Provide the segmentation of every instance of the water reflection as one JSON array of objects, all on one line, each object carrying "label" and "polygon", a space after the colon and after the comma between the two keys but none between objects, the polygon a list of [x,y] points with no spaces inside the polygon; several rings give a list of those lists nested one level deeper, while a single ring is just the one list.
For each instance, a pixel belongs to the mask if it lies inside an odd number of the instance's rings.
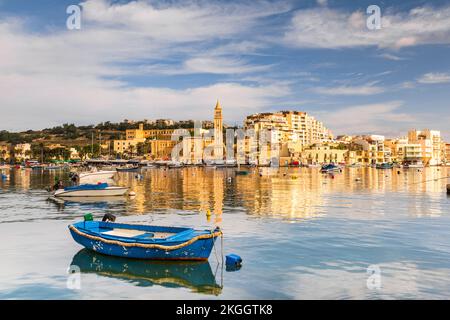
[{"label": "water reflection", "polygon": [[[161,211],[169,209],[176,209],[188,211],[205,211],[209,209],[215,213],[215,221],[220,223],[224,209],[236,207],[243,208],[250,214],[276,216],[288,219],[306,219],[324,216],[330,207],[337,205],[352,208],[354,203],[360,201],[363,206],[370,207],[376,211],[390,205],[384,195],[395,193],[403,194],[414,202],[423,202],[424,195],[430,198],[439,197],[445,192],[446,177],[450,175],[450,168],[428,168],[420,170],[379,170],[372,168],[348,168],[338,175],[320,174],[319,169],[298,168],[260,169],[250,169],[249,175],[236,175],[234,169],[221,169],[186,168],[174,170],[153,169],[145,171],[143,180],[136,180],[133,174],[121,173],[118,178],[118,184],[130,187],[137,195],[133,203],[133,212],[143,214],[150,211]],[[358,196],[372,194],[373,197],[361,199]],[[419,215],[423,213],[422,208],[412,210]]]},{"label": "water reflection", "polygon": [[[122,280],[137,286],[144,287],[156,285],[171,288],[177,288],[181,287],[188,288],[193,292],[219,296],[222,291],[222,287],[217,283],[215,275],[212,271],[211,266],[208,262],[173,262],[151,261],[128,259],[102,255],[86,249],[82,249],[74,256],[70,265],[77,265],[82,273],[94,273],[100,276],[109,277]],[[219,266],[215,272],[220,274]]]},{"label": "water reflection", "polygon": [[[26,170],[9,170],[10,180],[0,182],[0,233],[4,240],[0,244],[3,259],[0,265],[0,296],[16,298],[22,296],[38,298],[61,297],[90,299],[95,298],[199,298],[198,291],[205,291],[225,299],[324,298],[447,298],[450,291],[450,238],[450,198],[446,193],[450,168],[428,168],[420,170],[377,170],[373,168],[348,168],[333,176],[320,173],[318,168],[245,169],[251,171],[246,175],[236,175],[235,169],[185,168],[169,170],[153,169],[142,172],[143,179],[137,178],[135,173],[119,173],[115,183],[128,187],[137,194],[135,198],[111,199],[68,199],[61,207],[46,201],[49,195],[45,190],[57,176],[65,178],[68,171],[49,172]],[[219,223],[224,231],[224,254],[237,253],[244,259],[244,268],[236,272],[223,272],[225,290],[217,289],[222,269],[217,270],[212,255],[210,264],[173,264],[132,261],[85,252],[73,257],[80,248],[69,235],[66,225],[82,218],[85,213],[92,213],[98,220],[106,213],[116,214],[120,222],[142,224],[189,226],[198,228],[211,227],[211,223]],[[83,279],[83,285],[91,289],[64,295],[51,288],[66,288],[67,265],[72,257],[84,272],[93,273]],[[374,264],[382,268],[382,290],[374,294],[366,289],[367,267]],[[198,213],[209,209],[213,212],[210,223],[205,223],[206,215]],[[30,289],[31,280],[40,285]],[[31,234],[34,246],[29,246]],[[181,290],[171,290],[171,285]]]},{"label": "water reflection", "polygon": [[49,202],[54,204],[57,206],[58,210],[62,211],[66,208],[70,208],[70,207],[82,209],[108,209],[111,207],[124,207],[126,202],[126,197],[58,197],[60,198],[53,197],[49,197],[48,200]]},{"label": "water reflection", "polygon": [[[139,215],[155,212],[166,212],[170,210],[189,212],[205,212],[210,209],[213,213],[212,220],[219,225],[222,221],[224,212],[240,207],[249,214],[259,216],[274,216],[289,220],[301,220],[326,216],[332,207],[349,208],[358,207],[369,212],[382,214],[395,204],[389,202],[391,194],[398,193],[396,201],[402,200],[410,206],[410,215],[417,216],[442,214],[443,205],[439,204],[449,182],[450,168],[442,168],[378,170],[373,168],[347,168],[341,173],[333,175],[321,174],[319,168],[249,168],[249,175],[235,175],[235,169],[218,169],[189,167],[181,169],[166,169],[158,168],[142,171],[138,179],[135,173],[117,173],[115,184],[128,187],[137,194],[134,198],[104,199],[100,202],[82,199],[72,199],[60,203],[61,210],[76,203],[122,209],[124,215]],[[43,189],[52,184],[56,178],[68,179],[67,170],[41,171],[23,170],[11,170],[9,181],[0,182],[0,189],[24,192]]]}]

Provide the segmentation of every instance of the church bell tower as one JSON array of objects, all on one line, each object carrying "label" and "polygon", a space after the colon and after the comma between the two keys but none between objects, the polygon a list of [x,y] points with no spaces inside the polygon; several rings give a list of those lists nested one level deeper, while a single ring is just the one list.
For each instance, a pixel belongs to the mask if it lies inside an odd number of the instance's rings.
[{"label": "church bell tower", "polygon": [[217,101],[214,111],[214,158],[217,160],[223,160],[223,125],[222,108],[218,100]]}]

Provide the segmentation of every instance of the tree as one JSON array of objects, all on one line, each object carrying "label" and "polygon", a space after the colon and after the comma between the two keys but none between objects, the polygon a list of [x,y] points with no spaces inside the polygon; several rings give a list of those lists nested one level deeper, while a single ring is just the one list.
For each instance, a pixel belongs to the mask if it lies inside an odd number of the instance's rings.
[{"label": "tree", "polygon": [[131,144],[128,146],[128,151],[131,157],[133,157],[134,146]]},{"label": "tree", "polygon": [[138,156],[140,156],[144,155],[145,151],[144,149],[145,147],[144,143],[140,142],[138,144],[137,142],[136,148],[136,152]]}]

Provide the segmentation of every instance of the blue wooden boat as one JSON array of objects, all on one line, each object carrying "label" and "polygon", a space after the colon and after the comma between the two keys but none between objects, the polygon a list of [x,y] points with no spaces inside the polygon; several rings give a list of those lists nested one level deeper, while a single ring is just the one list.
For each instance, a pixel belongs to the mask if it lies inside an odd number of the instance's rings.
[{"label": "blue wooden boat", "polygon": [[90,250],[107,255],[139,259],[168,260],[207,260],[211,252],[215,241],[222,233],[219,228],[212,230],[195,230],[191,228],[157,226],[137,225],[116,223],[105,221],[82,221],[68,226],[75,241]]}]

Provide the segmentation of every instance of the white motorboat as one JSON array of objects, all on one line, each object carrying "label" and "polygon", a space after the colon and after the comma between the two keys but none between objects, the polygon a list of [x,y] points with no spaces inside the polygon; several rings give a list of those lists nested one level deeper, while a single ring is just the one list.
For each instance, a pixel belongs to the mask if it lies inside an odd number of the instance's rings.
[{"label": "white motorboat", "polygon": [[110,186],[106,183],[102,183],[100,184],[85,184],[71,187],[67,187],[63,189],[59,189],[54,192],[53,196],[58,197],[103,197],[122,196],[126,194],[129,188],[124,187],[114,186]]},{"label": "white motorboat", "polygon": [[424,168],[424,166],[423,162],[419,161],[417,162],[413,162],[404,164],[403,168]]},{"label": "white motorboat", "polygon": [[183,168],[184,166],[184,164],[180,162],[171,162],[168,166],[168,168]]},{"label": "white motorboat", "polygon": [[103,183],[109,181],[113,178],[116,173],[116,171],[91,171],[89,172],[75,173],[72,175],[77,176],[78,176],[79,181],[77,181],[81,184],[90,184],[88,183],[94,184]]}]

